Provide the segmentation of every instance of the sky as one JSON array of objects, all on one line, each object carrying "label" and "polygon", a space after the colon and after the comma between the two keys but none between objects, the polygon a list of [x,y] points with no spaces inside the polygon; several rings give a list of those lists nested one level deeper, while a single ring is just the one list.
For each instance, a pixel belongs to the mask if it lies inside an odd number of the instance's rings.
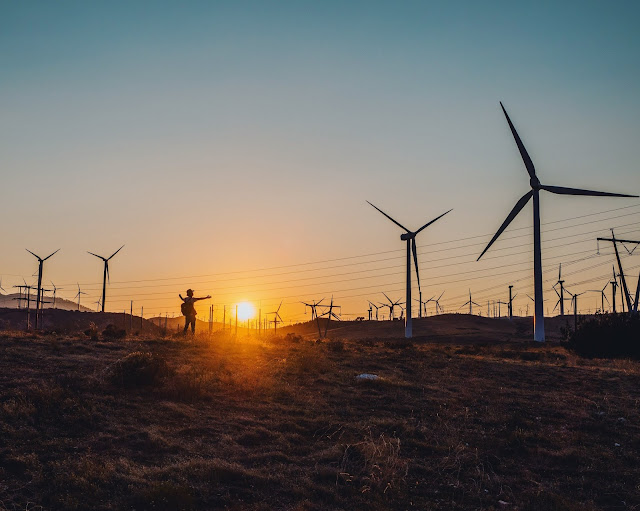
[{"label": "sky", "polygon": [[[145,315],[180,313],[177,295],[192,286],[199,295],[211,294],[215,310],[248,299],[267,312],[281,303],[286,321],[308,320],[299,301],[335,297],[346,317],[366,316],[367,300],[404,297],[405,262],[401,231],[366,203],[367,199],[409,228],[417,228],[450,208],[454,211],[418,235],[423,300],[444,291],[443,306],[454,312],[475,288],[478,303],[505,298],[509,282],[521,290],[515,306],[523,311],[532,292],[532,219],[529,205],[478,264],[475,260],[520,196],[528,190],[528,177],[498,103],[502,100],[532,157],[542,183],[638,194],[640,189],[637,148],[640,126],[638,2],[465,2],[461,1],[185,2],[12,2],[0,0],[0,215],[0,273],[5,290],[31,277],[38,266],[25,247],[43,256],[61,248],[45,265],[45,283],[53,279],[63,297],[74,298],[78,282],[93,303],[101,292],[102,263],[85,252],[108,255],[125,245],[110,265],[107,311],[145,306]],[[563,261],[575,292],[605,285],[613,259],[610,247],[598,249],[595,238],[615,231],[640,240],[640,200],[566,197],[545,194],[541,198],[546,295],[552,308],[551,288],[558,263]],[[640,249],[623,261],[632,276],[638,275]],[[600,295],[585,296],[584,307],[595,307]]]}]

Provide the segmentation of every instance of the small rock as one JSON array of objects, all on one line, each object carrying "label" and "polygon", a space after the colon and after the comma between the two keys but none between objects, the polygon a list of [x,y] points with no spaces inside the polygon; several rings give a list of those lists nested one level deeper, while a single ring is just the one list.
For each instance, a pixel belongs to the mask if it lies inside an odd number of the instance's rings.
[{"label": "small rock", "polygon": [[509,502],[503,501],[504,500],[499,500],[498,503],[499,504],[503,506],[509,505]]},{"label": "small rock", "polygon": [[375,374],[365,373],[363,373],[356,376],[356,379],[365,380],[375,380],[379,379],[379,376]]},{"label": "small rock", "polygon": [[623,417],[619,417],[617,420],[618,423],[625,423],[626,421],[627,420]]},{"label": "small rock", "polygon": [[616,447],[620,447],[622,445],[618,443],[614,443],[615,448]]}]

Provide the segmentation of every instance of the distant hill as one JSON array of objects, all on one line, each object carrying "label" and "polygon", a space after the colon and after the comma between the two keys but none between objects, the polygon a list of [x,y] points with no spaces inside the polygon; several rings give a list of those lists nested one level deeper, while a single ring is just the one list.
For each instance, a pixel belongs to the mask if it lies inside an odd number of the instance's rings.
[{"label": "distant hill", "polygon": [[[0,294],[0,308],[18,308],[19,298],[19,293],[13,293],[9,294]],[[55,309],[77,311],[78,307],[77,303],[69,300],[58,297],[56,297]],[[32,293],[30,299],[31,307],[35,309],[36,295]],[[81,305],[79,310],[82,312],[90,312],[94,310]],[[27,299],[26,295],[22,295],[22,307],[26,309]],[[46,309],[52,308],[52,303],[46,303],[42,306]],[[51,298],[47,294],[46,301],[51,301]]]}]

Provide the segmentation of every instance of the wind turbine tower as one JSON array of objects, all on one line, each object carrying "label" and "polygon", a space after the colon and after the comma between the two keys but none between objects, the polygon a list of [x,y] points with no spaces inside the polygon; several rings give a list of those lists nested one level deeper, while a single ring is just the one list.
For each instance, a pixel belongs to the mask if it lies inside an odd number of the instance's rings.
[{"label": "wind turbine tower", "polygon": [[533,197],[534,257],[534,293],[535,297],[534,332],[534,341],[545,342],[542,268],[540,221],[539,191],[545,190],[555,194],[566,195],[574,195],[620,197],[638,197],[630,195],[546,185],[542,185],[536,174],[535,167],[506,111],[501,102],[500,104],[522,158],[530,179],[531,190],[521,197],[494,236],[478,258],[478,260],[482,257],[500,235],[508,226],[529,201]]}]

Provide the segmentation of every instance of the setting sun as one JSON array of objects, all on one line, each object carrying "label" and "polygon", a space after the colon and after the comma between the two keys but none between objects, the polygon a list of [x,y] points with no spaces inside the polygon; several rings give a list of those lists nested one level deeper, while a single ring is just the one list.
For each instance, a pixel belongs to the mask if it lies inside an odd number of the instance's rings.
[{"label": "setting sun", "polygon": [[255,314],[255,307],[249,302],[239,302],[238,305],[238,319],[244,321],[254,318]]}]

